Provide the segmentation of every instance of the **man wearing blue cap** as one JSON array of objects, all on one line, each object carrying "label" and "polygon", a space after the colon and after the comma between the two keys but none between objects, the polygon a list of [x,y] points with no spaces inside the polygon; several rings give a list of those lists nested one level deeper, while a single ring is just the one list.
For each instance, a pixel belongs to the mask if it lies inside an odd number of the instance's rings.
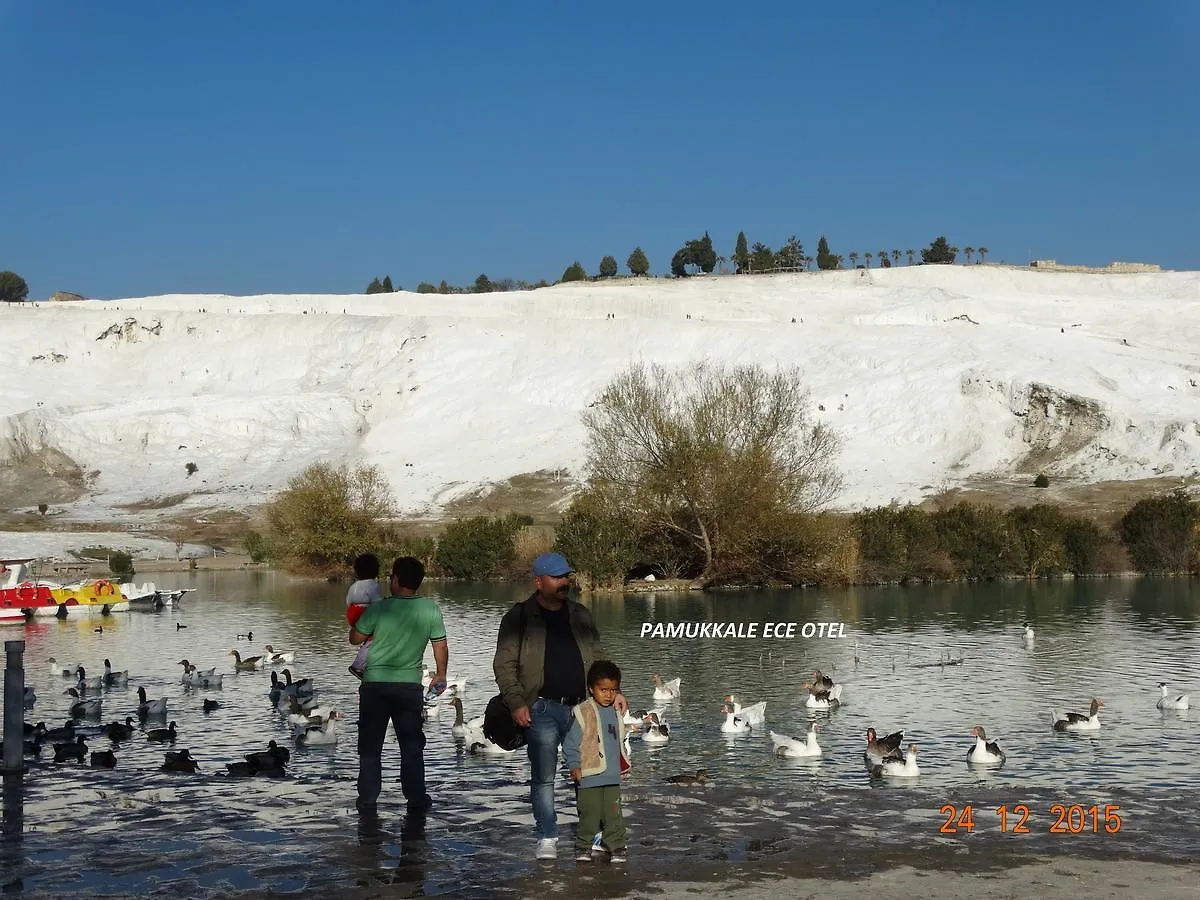
[{"label": "man wearing blue cap", "polygon": [[[531,771],[531,797],[538,840],[535,853],[536,859],[554,859],[557,855],[557,822],[554,804],[554,784],[559,762],[559,748],[572,723],[572,707],[587,697],[586,673],[594,661],[608,658],[601,645],[600,637],[587,607],[569,598],[570,579],[573,569],[561,553],[549,552],[535,558],[532,568],[535,591],[526,601],[516,604],[501,620],[493,666],[498,688],[517,725],[525,728]],[[618,694],[616,705],[622,715],[626,708],[624,697]]]}]

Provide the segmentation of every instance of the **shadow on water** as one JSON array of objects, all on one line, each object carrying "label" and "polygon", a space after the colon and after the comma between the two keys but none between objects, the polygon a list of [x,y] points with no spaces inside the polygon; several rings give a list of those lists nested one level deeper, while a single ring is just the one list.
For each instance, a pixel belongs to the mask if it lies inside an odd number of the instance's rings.
[{"label": "shadow on water", "polygon": [[[624,671],[623,688],[634,708],[661,705],[673,732],[666,746],[632,739],[633,769],[623,791],[632,836],[630,866],[641,879],[689,875],[698,863],[767,862],[820,845],[867,866],[877,854],[958,852],[965,836],[941,831],[944,804],[976,809],[972,847],[1023,851],[1188,856],[1200,837],[1200,773],[1193,764],[1195,711],[1159,712],[1157,681],[1192,690],[1200,651],[1198,588],[1194,581],[1116,580],[603,597],[589,600],[607,648]],[[129,673],[129,686],[102,691],[102,717],[80,723],[90,750],[113,749],[119,761],[112,771],[35,757],[18,792],[5,783],[1,882],[30,896],[120,896],[167,890],[194,897],[330,892],[340,896],[518,896],[523,885],[575,871],[566,851],[576,820],[565,776],[558,795],[562,858],[553,865],[535,864],[525,756],[495,759],[471,756],[450,732],[454,711],[444,703],[426,726],[428,778],[437,803],[423,829],[404,816],[394,749],[385,752],[385,789],[378,816],[361,817],[354,811],[356,682],[345,670],[354,654],[345,641],[344,585],[295,581],[276,573],[198,573],[182,585],[199,589],[174,608],[113,615],[98,634],[91,620],[39,621],[25,630],[27,677],[41,698],[28,718],[62,726],[68,711],[64,680],[45,661],[100,674],[105,657]],[[498,618],[528,592],[526,585],[430,584],[441,598],[450,639],[452,677],[466,677],[465,715],[476,717],[495,690],[491,664]],[[297,653],[290,672],[314,679],[322,702],[347,711],[343,733],[335,747],[295,747],[290,726],[268,701],[269,672],[234,673],[230,649],[254,656],[267,644]],[[135,712],[138,686],[168,701],[167,719],[178,722],[176,749],[188,747],[201,766],[196,776],[160,773],[166,749],[140,733],[114,745],[98,727]],[[643,635],[644,623],[713,622],[843,622],[846,637],[662,639]],[[920,749],[920,778],[872,780],[861,762],[866,727],[904,732]],[[1121,808],[1121,831],[1051,836],[1055,804]],[[271,739],[292,745],[292,760],[283,779],[233,779],[224,767]],[[722,699],[731,692],[744,704],[767,701],[766,728],[735,739],[719,733]],[[844,685],[845,706],[833,711],[808,710],[800,683],[818,667]],[[815,720],[823,753],[814,762],[778,760],[765,730],[801,737]],[[1093,695],[1105,701],[1100,732],[1072,735],[1052,731],[1050,712],[1083,711]],[[1000,770],[972,771],[964,758],[976,723],[1009,754]],[[182,657],[225,674],[219,691],[184,688],[178,662]],[[1001,833],[996,808],[1020,803],[1030,807],[1030,835]],[[682,697],[662,704],[651,698],[652,675],[683,680]],[[696,789],[665,784],[665,777],[706,767],[712,784]],[[598,867],[587,890],[616,889]],[[1037,629],[1033,646],[1021,642],[1021,624],[1028,619]]]}]

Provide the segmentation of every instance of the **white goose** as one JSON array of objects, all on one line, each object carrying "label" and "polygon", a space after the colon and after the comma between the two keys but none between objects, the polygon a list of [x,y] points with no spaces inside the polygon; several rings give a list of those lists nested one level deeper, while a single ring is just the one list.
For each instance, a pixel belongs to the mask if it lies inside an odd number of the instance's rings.
[{"label": "white goose", "polygon": [[731,705],[734,713],[753,727],[758,728],[765,724],[765,712],[766,702],[762,701],[748,706],[743,707],[735,696],[730,695],[725,698],[725,702]]},{"label": "white goose", "polygon": [[736,715],[732,707],[727,704],[722,706],[721,711],[727,716],[720,728],[722,733],[734,735],[744,735],[752,733],[752,727],[749,722]]},{"label": "white goose", "polygon": [[1093,699],[1090,708],[1090,714],[1086,716],[1078,713],[1068,712],[1065,718],[1059,717],[1056,712],[1052,710],[1052,720],[1054,730],[1075,732],[1082,731],[1094,731],[1102,728],[1098,715],[1099,708],[1104,706],[1103,700]]},{"label": "white goose", "polygon": [[272,645],[268,644],[265,647],[264,659],[268,665],[283,664],[290,664],[295,662],[295,651],[278,651],[274,649]]},{"label": "white goose", "polygon": [[627,731],[640,731],[642,726],[642,719],[627,708],[622,718],[622,722],[626,727]]},{"label": "white goose", "polygon": [[311,725],[301,731],[298,730],[295,736],[295,741],[298,746],[329,746],[336,745],[338,737],[337,724],[342,715],[335,710],[330,712],[328,719],[321,725]]},{"label": "white goose", "polygon": [[483,732],[484,716],[479,716],[466,723],[466,746],[469,753],[487,756],[507,757],[519,751],[507,751],[495,744],[486,737]]},{"label": "white goose", "polygon": [[47,661],[51,677],[61,677],[67,679],[76,678],[78,665],[75,669],[69,669],[60,667],[55,658],[50,656]]},{"label": "white goose", "polygon": [[772,731],[769,735],[773,745],[773,751],[776,756],[787,758],[793,758],[816,757],[822,755],[822,749],[817,742],[817,733],[819,727],[815,722],[810,725],[810,729],[804,742],[788,736],[778,734]]},{"label": "white goose", "polygon": [[223,674],[216,673],[211,670],[207,673],[202,673],[189,664],[185,668],[183,679],[183,684],[190,687],[211,688],[223,688]]},{"label": "white goose", "polygon": [[315,707],[297,712],[291,712],[287,714],[288,723],[299,733],[312,726],[323,726],[330,717],[333,711],[325,707]]},{"label": "white goose", "polygon": [[677,678],[664,682],[660,676],[656,674],[652,676],[652,682],[654,686],[653,699],[658,700],[666,700],[679,699],[680,695],[681,682],[681,678]]},{"label": "white goose", "polygon": [[967,750],[967,759],[969,764],[978,765],[1003,765],[1006,760],[1005,754],[996,742],[988,742],[984,728],[977,725],[972,729],[971,734],[976,738],[976,742]]},{"label": "white goose", "polygon": [[646,725],[643,735],[643,740],[648,743],[665,743],[669,740],[670,730],[665,720],[661,718],[657,712],[649,712],[645,720]]},{"label": "white goose", "polygon": [[910,745],[903,763],[897,760],[886,759],[882,764],[875,766],[872,770],[872,775],[878,777],[916,777],[921,774],[917,763],[917,747],[914,743]]},{"label": "white goose", "polygon": [[1183,694],[1172,696],[1169,695],[1166,682],[1157,683],[1160,689],[1161,696],[1156,705],[1159,710],[1189,710],[1189,694]]}]

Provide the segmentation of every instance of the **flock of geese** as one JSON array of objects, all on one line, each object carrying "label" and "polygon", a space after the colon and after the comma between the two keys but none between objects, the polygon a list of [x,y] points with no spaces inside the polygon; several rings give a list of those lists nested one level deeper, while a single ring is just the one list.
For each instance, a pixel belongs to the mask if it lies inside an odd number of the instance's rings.
[{"label": "flock of geese", "polygon": [[[114,670],[109,659],[103,659],[103,674],[90,677],[82,665],[64,669],[53,657],[47,661],[50,677],[74,680],[62,694],[69,697],[68,721],[60,728],[49,729],[44,722],[25,725],[25,754],[37,756],[46,742],[53,746],[55,762],[84,761],[88,753],[87,739],[102,735],[113,743],[113,748],[90,752],[91,766],[114,767],[117,761],[115,750],[141,733],[144,740],[174,745],[179,736],[175,720],[165,724],[169,708],[167,698],[149,699],[145,687],[137,687],[138,704],[123,720],[89,726],[88,721],[101,719],[103,707],[129,686],[129,672]],[[234,674],[271,669],[267,695],[273,708],[286,719],[297,747],[336,745],[342,712],[319,704],[312,679],[293,680],[290,667],[277,672],[271,667],[294,665],[295,653],[266,645],[262,654],[246,657],[231,649]],[[464,715],[465,678],[450,678],[441,696],[426,696],[425,721],[435,719],[445,699],[456,713],[450,734],[470,753],[502,757],[520,753],[499,748],[483,734],[483,715],[467,720]],[[867,729],[863,760],[872,777],[909,778],[920,776],[915,743],[905,747],[903,730],[880,737],[874,727]],[[625,712],[624,723],[647,744],[666,744],[672,735],[665,710],[681,697],[681,678],[668,680],[652,675],[653,697],[659,707]],[[766,701],[745,705],[730,694],[722,700],[720,733],[734,737],[764,732],[766,716]],[[242,761],[225,764],[229,775],[281,776],[290,758],[289,750],[272,739],[265,750],[247,754]],[[814,720],[802,739],[768,730],[774,756],[789,759],[819,759],[824,752],[817,739],[822,727]],[[803,684],[806,710],[834,711],[842,704],[843,686],[817,669]],[[969,733],[974,740],[966,751],[966,761],[972,766],[1002,766],[1008,758],[996,740],[989,740],[983,725],[975,725]],[[1093,698],[1088,714],[1051,712],[1051,725],[1057,732],[1095,732],[1101,728],[1099,712],[1105,703]],[[224,675],[213,667],[203,670],[186,658],[180,660],[182,686],[195,689],[221,689]],[[167,751],[161,771],[196,772],[199,764],[187,749]],[[1188,710],[1189,695],[1172,693],[1162,681],[1157,707],[1162,710]],[[703,770],[666,779],[673,784],[706,784],[707,772]],[[216,699],[202,698],[202,709],[206,714],[221,707]],[[1032,650],[1034,631],[1026,622],[1021,640]],[[33,687],[26,687],[26,708],[37,702]],[[426,669],[421,683],[428,688],[433,675]]]},{"label": "flock of geese", "polygon": [[[866,767],[872,778],[914,778],[922,773],[917,761],[918,749],[915,743],[904,744],[904,731],[897,731],[880,737],[874,727],[867,729],[863,756]],[[653,700],[665,703],[659,708],[626,712],[624,721],[632,732],[640,732],[645,743],[662,744],[670,740],[671,731],[666,716],[666,705],[681,698],[681,678],[665,680],[657,674],[652,676]],[[721,709],[724,719],[718,728],[723,735],[736,736],[762,733],[765,727],[766,701],[743,705],[735,695],[725,696]],[[815,720],[802,738],[767,730],[775,756],[791,759],[818,759],[825,752],[817,740],[821,727]],[[813,672],[811,681],[803,681],[806,710],[834,711],[842,704],[843,686],[818,670]],[[983,725],[975,725],[969,733],[973,741],[965,750],[965,760],[970,766],[999,767],[1006,763],[1007,755],[997,740],[990,740]],[[469,751],[504,756],[518,751],[506,751],[490,743],[482,733],[482,716],[464,723],[461,700],[456,696],[451,701],[456,711],[454,735],[466,739]],[[1050,711],[1050,722],[1055,732],[1095,732],[1101,728],[1099,713],[1105,702],[1095,697],[1087,713]],[[1159,710],[1188,710],[1190,705],[1189,695],[1170,692],[1165,681],[1157,684],[1161,695],[1156,705]],[[693,785],[707,783],[708,773],[702,769],[694,775],[677,775],[666,780],[671,783]],[[1031,650],[1034,639],[1033,627],[1026,622],[1021,639]]]},{"label": "flock of geese", "polygon": [[[174,746],[180,735],[176,721],[167,722],[169,710],[167,697],[150,699],[144,687],[137,687],[138,704],[123,719],[100,725],[104,708],[125,696],[129,686],[129,671],[115,671],[109,659],[103,661],[104,673],[90,678],[82,665],[63,669],[54,657],[47,660],[49,678],[74,681],[62,694],[70,698],[68,718],[62,727],[48,728],[44,721],[24,724],[23,755],[39,757],[46,743],[53,748],[55,762],[86,761],[96,768],[115,768],[118,749],[136,739]],[[267,696],[273,708],[286,720],[297,747],[328,746],[337,744],[339,723],[345,716],[339,711],[319,704],[312,679],[293,680],[290,668],[283,668],[281,675],[273,669]],[[264,750],[247,753],[242,760],[225,764],[227,775],[281,777],[290,758],[290,750],[271,739]],[[262,654],[243,658],[239,650],[231,650],[234,673],[246,673],[294,663],[295,651],[280,651],[267,644]],[[214,667],[202,670],[185,657],[177,663],[182,667],[181,685],[195,689],[221,689],[224,675]],[[187,748],[167,751],[159,771],[191,773],[199,772],[199,763]],[[203,713],[210,713],[222,707],[218,700],[206,697],[200,702]],[[108,749],[89,751],[88,740],[106,739],[112,743]],[[37,701],[35,688],[26,686],[25,707],[31,709]]]}]

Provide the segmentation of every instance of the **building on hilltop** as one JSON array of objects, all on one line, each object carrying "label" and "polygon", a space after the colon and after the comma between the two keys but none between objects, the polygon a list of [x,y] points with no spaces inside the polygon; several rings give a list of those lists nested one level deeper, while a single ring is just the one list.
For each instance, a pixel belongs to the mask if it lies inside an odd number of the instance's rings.
[{"label": "building on hilltop", "polygon": [[49,298],[51,302],[83,301],[87,299],[84,295],[67,291],[57,291]]},{"label": "building on hilltop", "polygon": [[1030,261],[1030,267],[1043,271],[1051,271],[1081,273],[1114,274],[1148,273],[1162,272],[1161,265],[1148,263],[1114,261],[1103,267],[1094,267],[1078,265],[1060,264],[1054,259],[1038,259]]}]

